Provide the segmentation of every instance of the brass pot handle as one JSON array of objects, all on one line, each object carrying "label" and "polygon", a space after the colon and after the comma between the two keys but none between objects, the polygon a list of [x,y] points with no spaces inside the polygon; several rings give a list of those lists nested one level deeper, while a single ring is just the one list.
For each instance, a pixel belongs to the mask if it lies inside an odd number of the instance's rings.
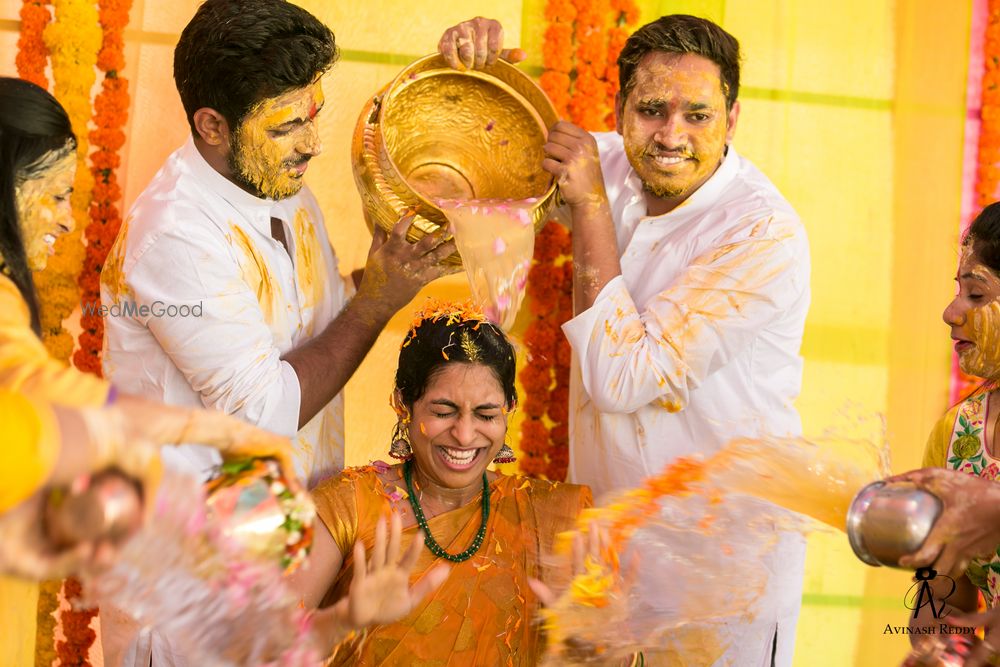
[{"label": "brass pot handle", "polygon": [[367,125],[375,124],[380,113],[382,101],[382,95],[378,94],[373,97],[372,102],[372,108],[367,121]]}]

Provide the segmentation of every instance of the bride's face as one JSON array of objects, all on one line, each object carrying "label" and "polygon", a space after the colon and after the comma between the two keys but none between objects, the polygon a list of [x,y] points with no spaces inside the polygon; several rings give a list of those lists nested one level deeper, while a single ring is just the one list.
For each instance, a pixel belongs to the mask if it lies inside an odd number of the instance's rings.
[{"label": "bride's face", "polygon": [[464,488],[481,484],[482,475],[503,444],[507,428],[507,418],[503,390],[493,371],[487,366],[476,363],[453,362],[445,365],[432,376],[422,396],[413,404],[409,435],[412,449],[420,472],[445,488]]}]

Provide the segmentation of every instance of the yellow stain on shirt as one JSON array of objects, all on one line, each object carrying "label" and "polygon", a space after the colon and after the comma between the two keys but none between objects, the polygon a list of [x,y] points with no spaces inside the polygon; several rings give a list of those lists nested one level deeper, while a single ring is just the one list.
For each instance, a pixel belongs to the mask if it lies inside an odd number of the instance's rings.
[{"label": "yellow stain on shirt", "polygon": [[125,257],[128,234],[128,226],[132,217],[128,217],[122,224],[117,237],[106,259],[100,278],[101,284],[109,291],[111,299],[114,303],[119,303],[123,298],[131,295],[131,291],[127,284],[123,266]]},{"label": "yellow stain on shirt", "polygon": [[665,398],[656,399],[656,403],[667,411],[671,413],[675,413],[681,411],[682,405],[678,402]]},{"label": "yellow stain on shirt", "polygon": [[[301,305],[303,310],[313,308],[322,301],[327,280],[325,263],[322,258],[322,251],[316,231],[315,222],[306,208],[299,208],[296,213],[293,228],[295,236],[295,266],[297,281],[303,295],[303,301]],[[306,333],[311,336],[312,323],[310,322]]]},{"label": "yellow stain on shirt", "polygon": [[231,234],[229,238],[230,242],[240,249],[245,259],[241,264],[242,279],[255,293],[265,320],[268,324],[272,324],[274,316],[275,287],[267,264],[245,232],[235,224],[230,224]]}]

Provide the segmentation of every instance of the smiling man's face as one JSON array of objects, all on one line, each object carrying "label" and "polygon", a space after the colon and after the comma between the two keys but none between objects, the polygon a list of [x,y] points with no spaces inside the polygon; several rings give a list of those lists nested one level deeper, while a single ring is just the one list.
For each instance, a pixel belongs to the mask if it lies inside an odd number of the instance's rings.
[{"label": "smiling man's face", "polygon": [[668,211],[683,201],[711,177],[723,159],[727,143],[732,140],[739,109],[738,102],[728,111],[718,66],[709,59],[693,54],[681,54],[653,51],[644,56],[636,71],[634,87],[630,91],[619,113],[618,126],[629,161],[643,182],[648,198],[662,200]]}]

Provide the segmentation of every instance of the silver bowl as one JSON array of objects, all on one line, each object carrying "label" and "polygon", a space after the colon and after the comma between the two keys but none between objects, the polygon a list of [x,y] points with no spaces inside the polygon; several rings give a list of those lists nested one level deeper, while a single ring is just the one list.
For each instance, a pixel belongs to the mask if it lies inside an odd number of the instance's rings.
[{"label": "silver bowl", "polygon": [[899,567],[899,558],[915,552],[921,548],[942,510],[942,503],[936,496],[907,482],[887,483],[879,480],[864,487],[853,499],[847,515],[847,534],[854,553],[862,561],[873,566]]}]

